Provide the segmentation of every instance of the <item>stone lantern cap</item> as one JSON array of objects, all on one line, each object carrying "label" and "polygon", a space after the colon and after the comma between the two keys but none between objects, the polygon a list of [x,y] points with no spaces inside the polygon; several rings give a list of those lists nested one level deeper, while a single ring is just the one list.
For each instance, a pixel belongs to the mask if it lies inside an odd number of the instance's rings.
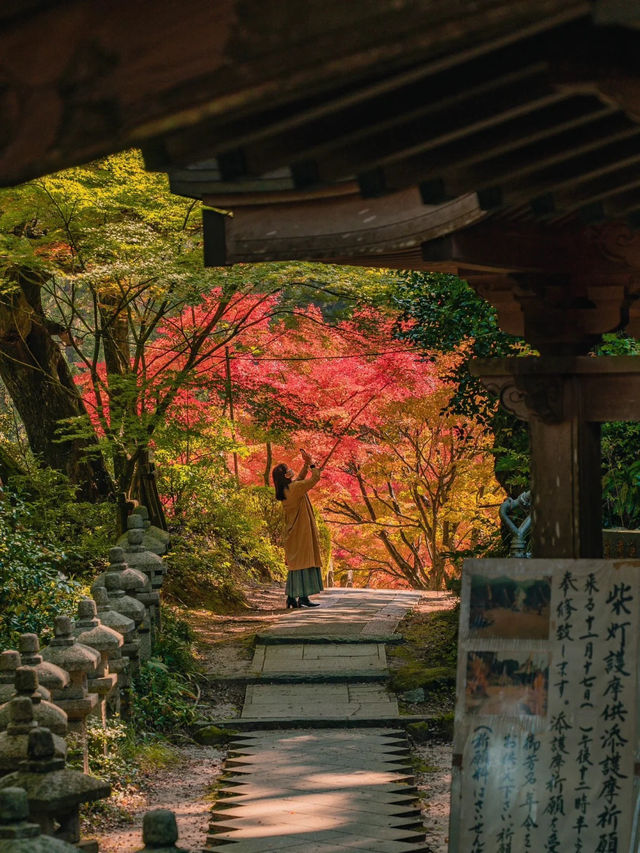
[{"label": "stone lantern cap", "polygon": [[[18,764],[27,757],[29,733],[38,729],[38,724],[34,718],[33,707],[30,697],[18,696],[11,700],[9,704],[9,710],[10,720],[6,731],[0,733],[0,775],[12,772]],[[67,749],[65,741],[62,737],[50,733],[52,738],[54,753],[54,757],[64,759]]]},{"label": "stone lantern cap", "polygon": [[[117,545],[127,550],[129,547],[130,542],[128,533],[130,529],[142,529],[141,543],[145,549],[159,556],[167,552],[167,542],[159,534],[159,528],[151,527],[146,508],[137,507],[127,519],[127,530],[117,539]],[[145,516],[139,511],[144,508]]]},{"label": "stone lantern cap", "polygon": [[83,803],[97,800],[110,796],[111,788],[108,783],[78,771],[65,768],[65,760],[55,757],[54,737],[47,728],[37,728],[29,735],[27,758],[20,763],[19,769],[0,780],[0,790],[9,787],[21,787],[26,791],[31,813],[54,815],[71,811]]},{"label": "stone lantern cap", "polygon": [[39,684],[49,690],[60,690],[67,686],[70,680],[68,672],[52,663],[44,661],[41,654],[38,635],[34,633],[25,633],[20,636],[19,643],[19,650],[23,665],[31,666],[37,669]]},{"label": "stone lantern cap", "polygon": [[187,853],[185,849],[174,846],[179,836],[175,816],[172,811],[164,809],[156,809],[145,814],[143,820],[143,841],[146,845],[137,853],[143,853],[153,850],[157,853]]},{"label": "stone lantern cap", "polygon": [[[125,560],[125,551],[119,547],[115,547],[110,549],[109,555],[110,563],[107,573],[117,572],[120,576],[121,585],[123,590],[127,593],[135,594],[149,588],[149,581],[147,577],[143,572],[131,567]],[[101,574],[97,579],[100,584],[106,578],[106,574]]]},{"label": "stone lantern cap", "polygon": [[169,532],[151,524],[149,517],[149,512],[147,507],[143,505],[138,505],[132,512],[133,515],[139,515],[142,517],[145,531],[147,531],[167,547],[170,544],[171,536]]},{"label": "stone lantern cap", "polygon": [[[39,726],[45,726],[61,737],[66,736],[68,729],[67,715],[62,709],[48,701],[43,700],[39,692],[38,675],[35,667],[21,666],[16,670],[15,681],[15,689],[18,697],[25,697],[32,702],[33,717]],[[5,730],[9,726],[11,702],[0,705],[0,730]]]},{"label": "stone lantern cap", "polygon": [[68,843],[50,836],[41,836],[39,824],[29,822],[29,807],[27,795],[24,789],[16,787],[8,787],[0,791],[0,848],[3,853],[73,853],[77,853],[78,848]]},{"label": "stone lantern cap", "polygon": [[117,631],[122,635],[126,635],[135,630],[135,624],[134,620],[117,611],[111,606],[108,592],[105,586],[95,585],[92,588],[92,593],[97,606],[97,612],[103,624]]},{"label": "stone lantern cap", "polygon": [[124,592],[121,581],[122,573],[109,571],[103,576],[104,580],[104,584],[107,589],[112,608],[124,615],[133,620],[136,625],[144,620],[146,613],[146,608],[141,602]]},{"label": "stone lantern cap", "polygon": [[127,534],[128,544],[125,549],[126,559],[130,567],[144,566],[147,571],[163,572],[165,565],[160,556],[149,549],[147,549],[143,543],[144,539],[144,534],[142,518],[138,515],[130,515],[127,522]]},{"label": "stone lantern cap", "polygon": [[14,650],[7,650],[0,653],[0,684],[9,684],[13,685],[15,677],[15,671],[21,664],[21,657],[19,652]]},{"label": "stone lantern cap", "polygon": [[80,672],[90,673],[94,671],[100,662],[100,654],[96,650],[76,641],[72,634],[72,623],[70,618],[66,616],[60,616],[55,619],[54,630],[55,636],[43,651],[43,656],[46,660],[56,664],[71,673]]},{"label": "stone lantern cap", "polygon": [[123,637],[115,630],[103,624],[97,617],[97,610],[96,603],[90,598],[82,598],[78,605],[78,618],[75,623],[76,631],[76,639],[81,643],[109,655],[116,653],[123,644]]}]

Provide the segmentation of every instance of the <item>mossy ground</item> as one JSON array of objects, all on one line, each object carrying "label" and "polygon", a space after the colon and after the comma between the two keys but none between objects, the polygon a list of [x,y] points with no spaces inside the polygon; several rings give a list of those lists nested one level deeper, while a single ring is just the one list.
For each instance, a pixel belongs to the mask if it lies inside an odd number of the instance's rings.
[{"label": "mossy ground", "polygon": [[[392,674],[391,688],[399,694],[403,710],[413,713],[429,713],[436,712],[444,718],[453,711],[455,700],[455,691],[459,606],[453,606],[448,608],[426,612],[418,610],[408,614],[398,627],[406,642],[388,650],[389,666]],[[407,704],[402,702],[402,692],[423,688],[425,695],[424,702]],[[443,722],[442,732],[444,737],[450,726]]]}]

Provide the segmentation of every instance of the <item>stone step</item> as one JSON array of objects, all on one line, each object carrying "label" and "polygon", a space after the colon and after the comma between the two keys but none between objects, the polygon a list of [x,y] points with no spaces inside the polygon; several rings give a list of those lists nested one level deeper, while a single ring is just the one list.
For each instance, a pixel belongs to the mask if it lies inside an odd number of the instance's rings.
[{"label": "stone step", "polygon": [[[383,727],[396,729],[414,723],[431,723],[439,718],[435,715],[390,715],[385,717],[361,717],[357,718],[349,717],[292,717],[276,719],[265,719],[261,720],[237,718],[219,720],[201,721],[193,725],[195,728],[213,725],[228,730],[233,734],[248,731],[278,730],[311,728],[315,729],[334,728],[340,729],[349,728]],[[434,732],[434,739],[441,736]]]},{"label": "stone step", "polygon": [[231,684],[238,685],[261,684],[286,684],[325,683],[330,684],[352,682],[386,682],[390,679],[387,669],[378,671],[356,671],[333,674],[321,673],[306,673],[294,674],[287,672],[251,673],[241,676],[208,676],[207,681],[211,684]]},{"label": "stone step", "polygon": [[356,644],[363,643],[368,644],[372,643],[390,645],[405,643],[402,635],[394,632],[386,634],[364,636],[356,635],[345,635],[325,633],[310,633],[302,631],[298,631],[289,633],[260,633],[256,635],[256,643],[267,645],[281,645],[298,644],[302,642],[306,644]]}]

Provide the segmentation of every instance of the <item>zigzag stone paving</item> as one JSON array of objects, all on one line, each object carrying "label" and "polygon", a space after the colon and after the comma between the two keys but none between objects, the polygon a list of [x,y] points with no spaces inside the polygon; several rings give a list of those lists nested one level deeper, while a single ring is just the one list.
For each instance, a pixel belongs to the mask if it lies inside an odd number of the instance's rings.
[{"label": "zigzag stone paving", "polygon": [[[397,702],[381,682],[386,672],[385,641],[397,641],[394,631],[402,615],[419,601],[419,594],[386,590],[329,590],[317,598],[323,605],[312,611],[293,612],[259,636],[250,673],[259,683],[248,684],[241,718],[245,732],[236,736],[227,765],[224,784],[214,809],[207,850],[246,853],[267,853],[284,850],[288,853],[333,853],[339,851],[370,851],[374,853],[428,853],[411,770],[407,764],[409,752],[404,730],[391,727],[398,714]],[[258,730],[264,720],[273,720],[277,728],[266,731]],[[254,719],[256,731],[245,731]]]}]

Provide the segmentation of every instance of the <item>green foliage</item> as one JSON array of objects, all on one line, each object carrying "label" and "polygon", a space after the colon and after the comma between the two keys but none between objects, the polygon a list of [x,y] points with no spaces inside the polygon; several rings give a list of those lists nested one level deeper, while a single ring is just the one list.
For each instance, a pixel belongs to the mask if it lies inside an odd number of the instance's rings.
[{"label": "green foliage", "polygon": [[165,581],[165,591],[181,602],[192,606],[199,604],[224,610],[244,603],[240,587],[246,579],[266,580],[283,577],[285,573],[282,552],[277,543],[279,518],[270,489],[266,487],[239,487],[222,465],[224,459],[216,454],[188,465],[172,463],[167,452],[164,464],[160,466],[161,476],[160,488],[167,482],[175,497],[171,522],[177,529],[174,535],[170,568]]},{"label": "green foliage", "polygon": [[8,492],[0,492],[0,647],[13,647],[20,633],[31,632],[46,636],[51,630],[56,615],[72,613],[81,594],[80,583],[69,579],[65,573],[67,566],[67,556],[59,541],[54,541],[47,530],[38,529],[34,523],[37,507]]},{"label": "green foliage", "polygon": [[640,529],[640,460],[638,452],[640,445],[640,423],[612,422],[603,425],[602,431],[603,523],[604,528],[619,527],[630,529]]},{"label": "green foliage", "polygon": [[132,717],[139,732],[144,733],[154,732],[170,735],[190,727],[196,718],[195,703],[197,696],[187,679],[176,673],[171,672],[168,666],[160,660],[154,657],[142,664],[138,674],[133,682],[132,699]]},{"label": "green foliage", "polygon": [[158,635],[154,649],[154,656],[159,659],[173,672],[189,678],[195,677],[200,671],[193,653],[193,644],[195,640],[195,635],[190,625],[167,606],[163,606],[161,620],[162,628]]},{"label": "green foliage", "polygon": [[[602,425],[601,442],[602,451],[603,523],[604,528],[619,527],[630,529],[640,529],[640,460],[638,450],[640,446],[640,423],[610,422]],[[596,351],[600,355],[625,356],[640,356],[640,342],[622,333],[604,335],[602,342]]]},{"label": "green foliage", "polygon": [[34,467],[27,476],[11,477],[10,486],[15,496],[29,508],[29,527],[38,535],[43,537],[64,552],[63,571],[75,577],[90,579],[104,566],[109,549],[117,538],[116,523],[116,505],[110,502],[94,503],[76,500],[77,488],[62,474],[53,470]]},{"label": "green foliage", "polygon": [[[495,309],[485,300],[478,296],[466,282],[451,274],[408,272],[401,275],[393,293],[393,301],[401,313],[396,329],[397,338],[409,341],[422,350],[428,359],[431,353],[449,353],[463,350],[468,358],[502,357],[517,354],[523,350],[523,341],[500,330]],[[487,423],[492,421],[495,403],[478,379],[469,373],[467,361],[463,360],[452,368],[449,378],[456,387],[450,404],[451,410]]]},{"label": "green foliage", "polygon": [[494,435],[495,475],[501,484],[513,497],[529,487],[529,439],[527,425],[497,406],[496,401],[477,378],[469,372],[469,359],[512,356],[526,352],[526,345],[521,339],[505,333],[499,328],[496,311],[487,301],[478,296],[466,282],[451,274],[408,272],[402,274],[392,294],[393,301],[401,313],[395,332],[397,337],[411,342],[422,350],[427,360],[434,353],[460,353],[461,357],[454,363],[445,379],[452,383],[454,391],[448,406],[449,411],[470,417],[490,428]]},{"label": "green foliage", "polygon": [[133,680],[133,687],[131,695],[133,724],[139,734],[160,733],[169,736],[188,729],[196,718],[197,689],[194,685],[199,671],[193,652],[193,636],[190,626],[165,607],[162,616],[163,626],[153,650],[153,657],[142,665],[138,674]]}]

